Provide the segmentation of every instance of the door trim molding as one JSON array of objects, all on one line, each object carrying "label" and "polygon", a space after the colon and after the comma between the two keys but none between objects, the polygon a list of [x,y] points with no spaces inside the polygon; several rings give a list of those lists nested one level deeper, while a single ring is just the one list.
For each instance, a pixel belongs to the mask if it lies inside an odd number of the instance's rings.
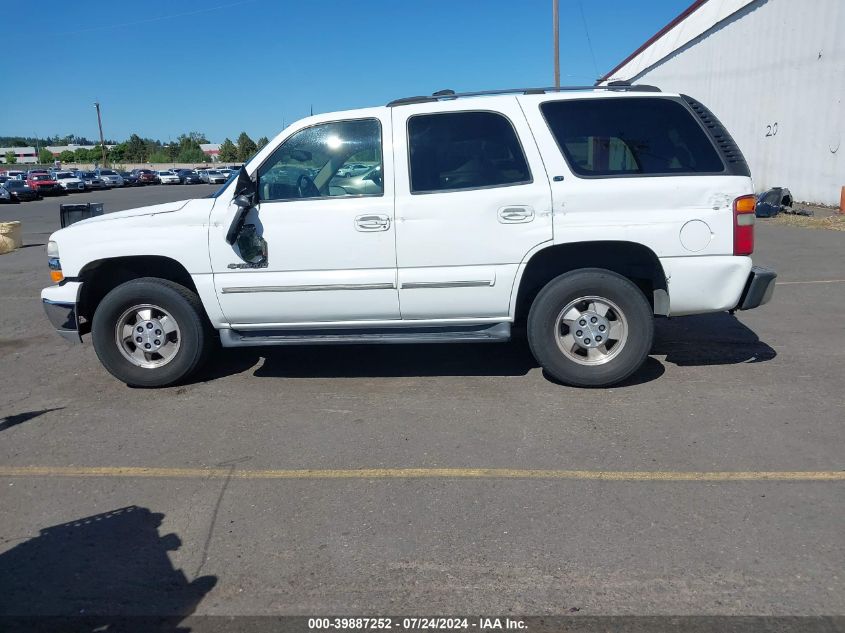
[{"label": "door trim molding", "polygon": [[457,280],[455,281],[445,281],[441,282],[437,281],[402,282],[400,288],[403,289],[432,289],[455,288],[478,287],[489,287],[495,285],[495,280]]},{"label": "door trim molding", "polygon": [[258,286],[236,287],[223,287],[221,291],[224,294],[259,293],[270,292],[304,292],[323,291],[346,290],[389,290],[397,288],[395,283],[363,283],[361,284],[327,284],[305,285],[281,286]]}]

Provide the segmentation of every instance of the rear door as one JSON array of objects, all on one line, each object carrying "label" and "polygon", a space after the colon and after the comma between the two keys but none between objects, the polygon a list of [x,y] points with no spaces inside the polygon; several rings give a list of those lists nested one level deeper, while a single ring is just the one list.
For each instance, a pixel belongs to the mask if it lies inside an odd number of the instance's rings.
[{"label": "rear door", "polygon": [[516,98],[494,97],[475,102],[468,100],[399,106],[392,108],[396,170],[397,252],[400,306],[403,319],[448,319],[507,320],[511,294],[519,265],[535,247],[552,240],[551,196],[548,179],[537,148]]}]

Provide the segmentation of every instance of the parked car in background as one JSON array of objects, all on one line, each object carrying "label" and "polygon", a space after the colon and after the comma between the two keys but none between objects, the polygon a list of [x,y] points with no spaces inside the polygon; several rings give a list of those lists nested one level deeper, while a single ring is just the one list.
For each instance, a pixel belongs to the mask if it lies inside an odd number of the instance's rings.
[{"label": "parked car in background", "polygon": [[138,183],[143,185],[148,184],[154,184],[158,183],[158,179],[157,174],[155,171],[148,169],[135,169],[130,172],[130,174],[138,179]]},{"label": "parked car in background", "polygon": [[213,169],[199,171],[198,173],[203,182],[211,184],[220,184],[224,183],[228,180],[228,176],[224,174],[221,171],[214,169]]},{"label": "parked car in background", "polygon": [[158,182],[161,184],[180,184],[180,179],[178,175],[174,172],[170,170],[166,170],[157,172]]},{"label": "parked car in background", "polygon": [[6,190],[0,183],[0,203],[6,204],[7,203],[18,203],[19,201],[18,199],[13,197],[8,190]]},{"label": "parked car in background", "polygon": [[78,178],[83,181],[86,190],[95,190],[105,189],[106,186],[102,179],[97,176],[95,172],[91,171],[77,171],[73,174]]},{"label": "parked car in background", "polygon": [[52,176],[45,172],[32,172],[28,177],[26,181],[30,188],[34,189],[40,196],[60,195],[64,195],[66,192]]},{"label": "parked car in background", "polygon": [[39,199],[40,197],[37,191],[29,187],[26,181],[15,178],[9,180],[3,184],[3,188],[7,190],[11,196],[15,198],[18,201],[30,201]]},{"label": "parked car in background", "polygon": [[200,176],[195,170],[184,169],[176,171],[178,175],[182,184],[200,184],[203,182]]},{"label": "parked car in background", "polygon": [[99,168],[100,169],[95,170],[96,175],[103,181],[106,187],[111,188],[125,186],[122,178],[115,170]]},{"label": "parked car in background", "polygon": [[53,176],[58,183],[64,190],[69,192],[76,191],[85,191],[85,183],[70,171],[58,171],[53,174]]},{"label": "parked car in background", "polygon": [[358,195],[377,194],[383,190],[381,166],[368,168],[365,172],[349,177],[336,177],[331,180],[330,189],[339,189],[331,195]]},{"label": "parked car in background", "polygon": [[11,179],[17,179],[21,180],[25,179],[26,172],[18,170],[6,170],[6,176]]},{"label": "parked car in background", "polygon": [[341,178],[350,178],[362,174],[371,170],[373,166],[355,163],[343,167],[337,172],[336,177]]},{"label": "parked car in background", "polygon": [[120,171],[119,174],[123,180],[125,187],[132,187],[139,186],[143,183],[140,183],[138,178],[131,173],[127,171]]}]

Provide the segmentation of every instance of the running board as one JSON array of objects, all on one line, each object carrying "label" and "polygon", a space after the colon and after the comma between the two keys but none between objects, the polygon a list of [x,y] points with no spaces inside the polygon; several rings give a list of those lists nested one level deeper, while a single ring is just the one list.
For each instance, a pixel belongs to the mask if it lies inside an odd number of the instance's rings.
[{"label": "running board", "polygon": [[427,327],[402,326],[391,328],[351,329],[265,330],[241,330],[223,329],[219,331],[222,347],[274,346],[281,345],[358,344],[450,343],[491,342],[505,342],[510,340],[511,324],[507,322],[502,323],[467,326]]}]

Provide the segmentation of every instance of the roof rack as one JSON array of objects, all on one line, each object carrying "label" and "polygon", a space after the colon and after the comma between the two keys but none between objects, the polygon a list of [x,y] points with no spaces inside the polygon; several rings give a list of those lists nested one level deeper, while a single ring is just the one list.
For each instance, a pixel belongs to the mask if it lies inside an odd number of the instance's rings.
[{"label": "roof rack", "polygon": [[400,98],[387,103],[387,107],[391,107],[411,104],[433,102],[468,97],[515,94],[542,94],[560,92],[605,90],[610,91],[625,91],[660,92],[659,88],[652,85],[642,84],[632,84],[626,81],[612,81],[605,85],[573,86],[529,88],[521,88],[481,91],[457,93],[453,90],[448,89],[440,90],[428,96],[423,95]]}]

